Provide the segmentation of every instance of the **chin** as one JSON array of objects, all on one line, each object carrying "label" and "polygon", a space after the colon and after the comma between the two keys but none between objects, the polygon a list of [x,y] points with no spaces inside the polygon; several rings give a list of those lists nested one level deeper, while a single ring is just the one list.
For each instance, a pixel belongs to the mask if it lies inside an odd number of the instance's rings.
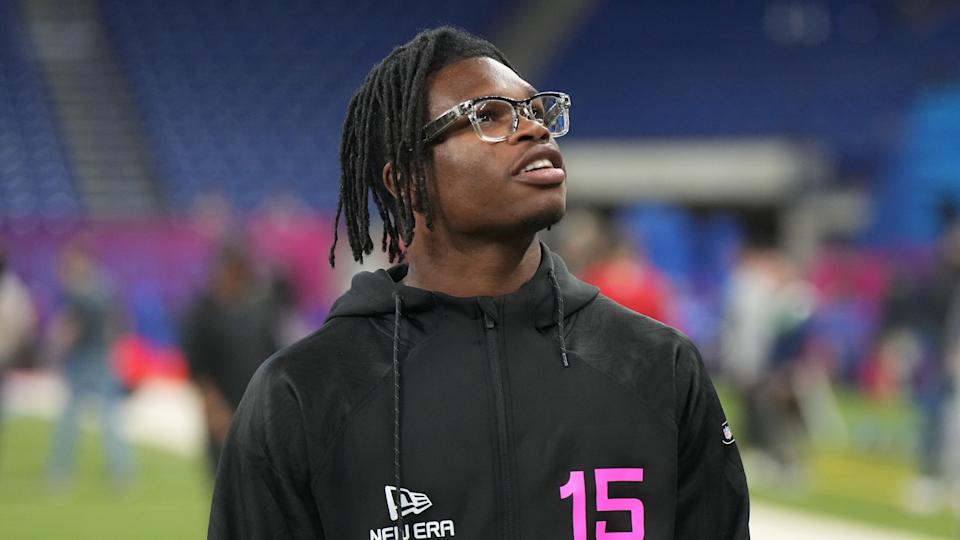
[{"label": "chin", "polygon": [[561,204],[557,206],[549,208],[545,208],[535,214],[529,216],[523,220],[524,229],[533,232],[537,232],[553,225],[559,222],[565,214],[565,204]]}]

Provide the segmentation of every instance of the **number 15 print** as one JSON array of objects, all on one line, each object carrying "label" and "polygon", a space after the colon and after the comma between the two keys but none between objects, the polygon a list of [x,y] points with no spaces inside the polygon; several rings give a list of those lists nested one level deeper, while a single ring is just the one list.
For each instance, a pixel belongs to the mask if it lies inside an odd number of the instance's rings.
[{"label": "number 15 print", "polygon": [[[596,511],[629,511],[631,515],[631,532],[606,532],[607,521],[598,520],[596,524],[596,540],[644,540],[644,507],[641,500],[634,498],[610,498],[608,492],[610,482],[643,482],[643,468],[603,468],[594,470],[596,489]],[[560,488],[560,499],[573,498],[572,521],[574,540],[588,540],[587,531],[587,509],[585,475],[583,471],[571,471],[568,482]]]}]

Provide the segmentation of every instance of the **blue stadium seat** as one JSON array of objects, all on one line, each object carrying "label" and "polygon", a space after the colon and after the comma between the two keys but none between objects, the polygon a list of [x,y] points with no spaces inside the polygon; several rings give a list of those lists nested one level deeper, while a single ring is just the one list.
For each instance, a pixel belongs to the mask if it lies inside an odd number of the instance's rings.
[{"label": "blue stadium seat", "polygon": [[339,134],[348,101],[370,67],[387,52],[426,25],[450,23],[483,32],[490,21],[486,15],[509,3],[502,0],[471,1],[453,0],[441,3],[352,1],[320,2],[301,0],[274,2],[203,0],[192,2],[106,0],[103,4],[105,19],[140,106],[168,200],[177,208],[188,207],[196,196],[213,191],[228,193],[241,208],[253,208],[272,192],[292,191],[314,207],[329,208],[335,204],[337,194]]},{"label": "blue stadium seat", "polygon": [[25,34],[12,2],[0,1],[0,101],[4,106],[0,108],[0,212],[0,218],[29,218],[40,216],[54,220],[76,216],[80,207],[75,187],[42,83],[30,59]]}]

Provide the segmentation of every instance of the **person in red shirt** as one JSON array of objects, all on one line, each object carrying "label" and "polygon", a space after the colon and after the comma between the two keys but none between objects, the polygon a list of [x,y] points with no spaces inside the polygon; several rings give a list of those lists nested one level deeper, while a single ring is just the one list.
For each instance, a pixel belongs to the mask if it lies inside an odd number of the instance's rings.
[{"label": "person in red shirt", "polygon": [[598,287],[603,294],[620,304],[632,310],[667,324],[675,324],[670,286],[669,282],[643,255],[639,250],[634,249],[625,242],[618,240],[612,240],[604,258],[588,266],[581,276],[583,280]]}]

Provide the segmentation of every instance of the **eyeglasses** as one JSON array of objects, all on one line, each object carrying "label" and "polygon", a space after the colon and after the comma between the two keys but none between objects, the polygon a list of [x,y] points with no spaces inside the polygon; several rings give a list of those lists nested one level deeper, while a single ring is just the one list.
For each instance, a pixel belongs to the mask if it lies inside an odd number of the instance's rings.
[{"label": "eyeglasses", "polygon": [[466,115],[469,119],[478,137],[485,142],[498,142],[506,139],[517,130],[521,113],[526,118],[540,123],[556,138],[563,136],[569,131],[569,120],[570,98],[567,94],[559,92],[542,92],[523,100],[517,100],[500,96],[485,96],[465,101],[451,108],[423,127],[422,132],[424,142],[432,142],[451,127],[457,120]]}]

